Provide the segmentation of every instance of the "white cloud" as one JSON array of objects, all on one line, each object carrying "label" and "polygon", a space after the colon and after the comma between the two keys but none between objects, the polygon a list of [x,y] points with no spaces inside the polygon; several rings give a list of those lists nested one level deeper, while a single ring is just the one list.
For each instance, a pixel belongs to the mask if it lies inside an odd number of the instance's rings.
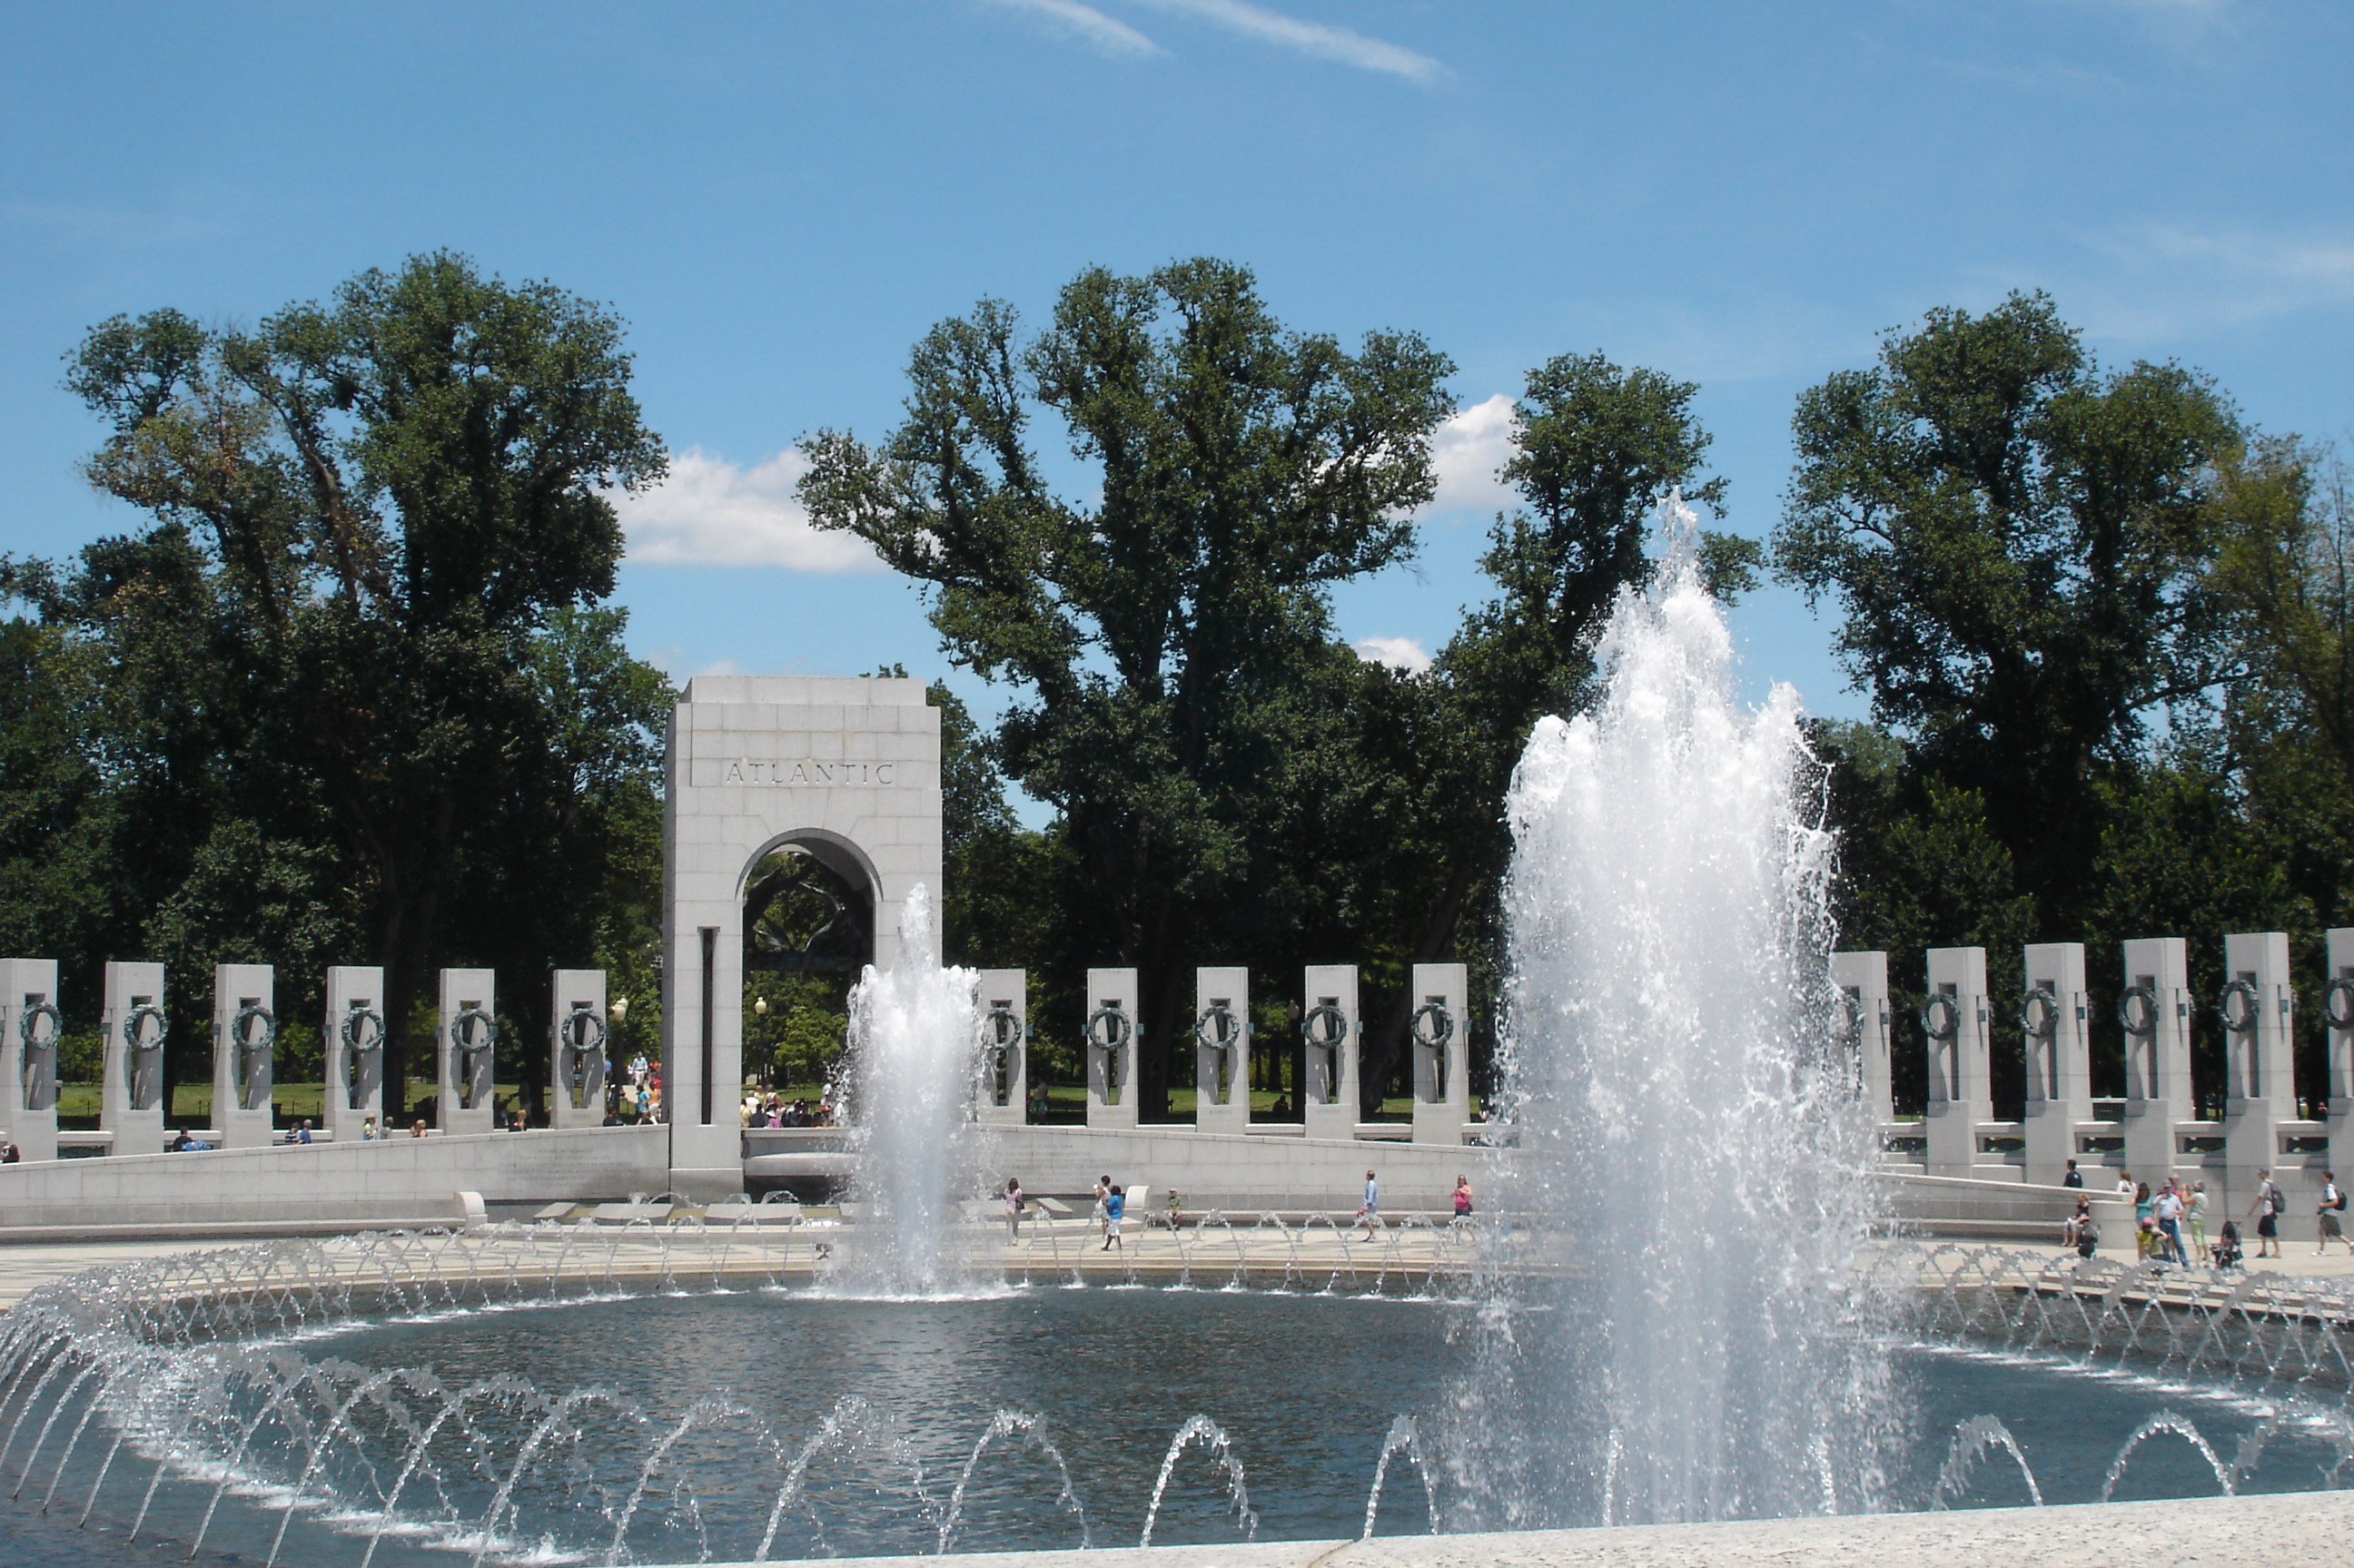
[{"label": "white cloud", "polygon": [[758,673],[731,658],[723,658],[712,663],[689,668],[686,652],[683,645],[674,643],[645,654],[643,659],[669,679],[674,686],[682,690],[689,680],[700,675],[719,677],[747,675]]},{"label": "white cloud", "polygon": [[1516,503],[1517,493],[1496,477],[1499,470],[1514,453],[1511,397],[1500,393],[1451,415],[1434,433],[1431,445],[1437,486],[1429,511],[1477,510],[1490,511]]},{"label": "white cloud", "polygon": [[1316,58],[1420,82],[1432,82],[1448,74],[1441,62],[1401,47],[1339,26],[1302,20],[1241,0],[1139,0],[1161,9],[1181,12],[1232,31]]},{"label": "white cloud", "polygon": [[787,449],[748,469],[695,448],[671,456],[669,474],[661,487],[636,494],[610,493],[625,531],[629,558],[639,563],[667,565],[777,566],[822,574],[882,570],[870,547],[853,535],[815,530],[791,489],[808,464],[797,449]]},{"label": "white cloud", "polygon": [[1153,56],[1162,52],[1150,37],[1080,0],[991,0],[1002,7],[1023,12],[1044,21],[1054,32],[1075,38],[1108,57],[1131,58]]},{"label": "white cloud", "polygon": [[2088,247],[2108,257],[2115,270],[2109,278],[2093,281],[2094,302],[2084,324],[2095,334],[2130,339],[2161,338],[2219,324],[2236,324],[2294,313],[2341,309],[2354,302],[2354,229],[2260,232],[2247,229],[2200,229],[2175,224],[2153,224],[2092,236]]},{"label": "white cloud", "polygon": [[1367,637],[1357,640],[1352,646],[1362,660],[1387,665],[1411,674],[1425,673],[1433,665],[1431,656],[1417,640],[1405,637]]}]

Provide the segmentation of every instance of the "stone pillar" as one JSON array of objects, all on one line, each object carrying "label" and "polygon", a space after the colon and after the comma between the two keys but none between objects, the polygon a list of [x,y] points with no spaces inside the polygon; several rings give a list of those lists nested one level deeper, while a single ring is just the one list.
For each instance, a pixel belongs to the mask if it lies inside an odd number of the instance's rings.
[{"label": "stone pillar", "polygon": [[1861,1101],[1874,1128],[1876,1151],[1894,1118],[1887,954],[1883,951],[1835,952],[1831,959],[1831,979],[1845,1001],[1841,1022]]},{"label": "stone pillar", "polygon": [[976,1120],[986,1125],[1023,1125],[1027,1119],[1026,1044],[1028,1034],[1025,969],[982,969],[976,1000],[981,1048],[976,1098]]},{"label": "stone pillar", "polygon": [[164,1009],[164,967],[161,963],[110,961],[104,967],[101,1046],[104,1066],[101,1091],[101,1127],[114,1134],[112,1148],[114,1153],[153,1153],[164,1150],[165,1109],[162,1102],[163,1052],[170,1023]]},{"label": "stone pillar", "polygon": [[1197,992],[1193,1036],[1196,1079],[1195,1127],[1204,1132],[1246,1133],[1249,1120],[1249,1052],[1251,1036],[1247,969],[1237,967],[1197,969]]},{"label": "stone pillar", "polygon": [[0,1139],[15,1143],[25,1161],[57,1159],[57,1046],[62,1033],[62,1012],[58,1005],[58,965],[55,959],[15,959],[0,960]]},{"label": "stone pillar", "polygon": [[2120,993],[2119,1020],[2126,1045],[2126,1086],[2124,1130],[2126,1171],[2139,1180],[2160,1181],[2178,1162],[2180,1125],[2196,1121],[2197,1110],[2190,1074],[2190,1013],[2186,948],[2182,938],[2129,939],[2123,944],[2125,990]]},{"label": "stone pillar", "polygon": [[1411,972],[1411,998],[1415,1009],[1410,1021],[1414,1090],[1413,1141],[1460,1146],[1469,1122],[1468,1054],[1469,1033],[1467,966],[1455,964],[1414,964]]},{"label": "stone pillar", "polygon": [[2024,1108],[2025,1178],[2028,1182],[2057,1186],[2062,1181],[2068,1160],[2078,1157],[2077,1128],[2092,1120],[2088,1005],[2085,994],[2085,954],[2083,943],[2030,944],[2025,949],[2025,997],[2020,1022],[2024,1036],[2027,1085]]},{"label": "stone pillar", "polygon": [[1351,964],[1305,967],[1302,1031],[1306,1043],[1306,1080],[1301,1116],[1308,1139],[1353,1140],[1360,1118],[1360,1049],[1362,1031],[1358,969]]},{"label": "stone pillar", "polygon": [[445,969],[440,971],[436,1053],[437,1073],[437,1128],[444,1133],[477,1133],[493,1131],[493,1075],[496,1037],[495,971],[485,969]]},{"label": "stone pillar", "polygon": [[1087,1020],[1083,1043],[1087,1069],[1087,1125],[1092,1128],[1132,1128],[1139,1125],[1133,1081],[1140,1037],[1138,1024],[1138,970],[1131,969],[1089,969],[1087,978]]},{"label": "stone pillar", "polygon": [[213,1023],[213,1121],[225,1149],[264,1148],[273,1141],[272,1089],[272,1051],[277,1033],[273,969],[268,965],[217,964]]},{"label": "stone pillar", "polygon": [[379,1136],[389,1137],[394,1130],[384,1124],[384,1042],[387,1035],[382,969],[375,967],[334,966],[326,970],[323,1035],[325,1085],[323,1120],[337,1142],[363,1142],[367,1120],[376,1120]]},{"label": "stone pillar", "polygon": [[2333,928],[2327,933],[2327,978],[2323,1003],[2327,1025],[2327,1128],[2333,1168],[2354,1182],[2354,928]]},{"label": "stone pillar", "polygon": [[2296,1119],[2292,1062],[2293,992],[2285,933],[2230,934],[2225,937],[2225,983],[2217,1000],[2224,1025],[2227,1070],[2224,1135],[2230,1196],[2243,1208],[2261,1169],[2274,1169],[2296,1214],[2302,1193],[2280,1175],[2278,1124]]},{"label": "stone pillar", "polygon": [[551,1025],[549,1126],[558,1128],[600,1127],[606,1116],[606,1087],[610,1075],[607,977],[604,969],[554,969],[551,983]]},{"label": "stone pillar", "polygon": [[1926,1039],[1930,1078],[1927,1114],[1928,1174],[1968,1179],[1976,1174],[1978,1123],[1992,1120],[1985,948],[1973,947],[1927,950],[1927,991],[1921,1015]]}]

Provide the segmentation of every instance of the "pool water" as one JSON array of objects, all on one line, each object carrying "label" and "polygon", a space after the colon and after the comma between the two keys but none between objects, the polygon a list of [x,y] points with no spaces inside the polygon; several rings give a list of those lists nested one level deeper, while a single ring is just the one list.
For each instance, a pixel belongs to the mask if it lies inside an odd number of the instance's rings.
[{"label": "pool water", "polygon": [[[772,1290],[541,1304],[350,1323],[231,1352],[182,1349],[147,1382],[137,1439],[108,1460],[113,1432],[96,1421],[57,1471],[78,1414],[67,1407],[35,1455],[34,1419],[0,1457],[16,1497],[0,1509],[0,1565],[176,1561],[197,1541],[213,1562],[358,1563],[374,1543],[376,1564],[487,1560],[686,1562],[816,1555],[1002,1550],[1135,1544],[1150,1524],[1153,1544],[1355,1536],[1363,1531],[1376,1467],[1405,1415],[1437,1459],[1469,1352],[1452,1335],[1464,1308],[1424,1300],[1163,1288],[1026,1288],[973,1299],[872,1301]],[[1956,1348],[1914,1346],[1898,1358],[1913,1439],[1886,1487],[1893,1506],[1994,1506],[2048,1503],[2216,1493],[2287,1490],[2354,1480],[2338,1403],[2307,1414],[2221,1388]],[[1432,1503],[1415,1461],[1392,1458],[1375,1526],[1384,1534],[1428,1530]],[[1990,1416],[2020,1450],[1954,1438]],[[1449,1524],[1472,1525],[1441,1473],[1435,1503]]]}]

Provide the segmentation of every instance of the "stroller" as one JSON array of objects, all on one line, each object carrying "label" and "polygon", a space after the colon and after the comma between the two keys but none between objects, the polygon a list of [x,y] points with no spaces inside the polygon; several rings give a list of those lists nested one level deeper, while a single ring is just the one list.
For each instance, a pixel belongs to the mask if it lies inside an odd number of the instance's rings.
[{"label": "stroller", "polygon": [[2242,1242],[2236,1221],[2225,1220],[2212,1249],[2213,1266],[2219,1269],[2238,1268],[2242,1266]]}]

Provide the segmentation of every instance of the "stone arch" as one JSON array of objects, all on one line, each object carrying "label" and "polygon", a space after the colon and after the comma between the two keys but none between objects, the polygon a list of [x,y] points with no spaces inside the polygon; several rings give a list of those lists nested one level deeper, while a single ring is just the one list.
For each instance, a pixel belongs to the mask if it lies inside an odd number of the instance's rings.
[{"label": "stone arch", "polygon": [[754,869],[769,855],[787,848],[801,849],[843,878],[867,890],[871,895],[880,897],[882,882],[873,859],[855,841],[839,832],[820,827],[795,827],[774,834],[754,850],[745,861],[738,877],[738,897],[747,891]]},{"label": "stone arch", "polygon": [[883,881],[868,853],[857,843],[844,835],[820,828],[799,828],[776,834],[748,856],[738,878],[737,902],[745,906],[746,939],[750,940],[749,924],[759,913],[748,907],[755,891],[755,878],[759,867],[780,851],[797,851],[836,877],[863,906],[856,915],[858,951],[853,956],[852,969],[875,961],[879,918],[883,904]]},{"label": "stone arch", "polygon": [[847,884],[871,891],[873,961],[888,966],[896,958],[899,916],[916,885],[939,886],[942,848],[938,712],[927,705],[923,682],[906,678],[697,677],[691,681],[673,714],[669,736],[664,841],[663,1050],[673,1191],[722,1196],[741,1187],[741,1150],[736,1092],[743,1066],[744,899],[755,867],[779,846],[801,850]]}]

